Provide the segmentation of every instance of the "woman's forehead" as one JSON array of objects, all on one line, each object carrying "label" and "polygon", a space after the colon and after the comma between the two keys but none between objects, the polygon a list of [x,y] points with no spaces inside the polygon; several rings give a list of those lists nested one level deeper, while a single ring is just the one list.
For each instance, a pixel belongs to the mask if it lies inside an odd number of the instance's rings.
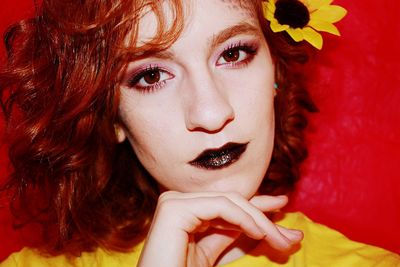
[{"label": "woman's forehead", "polygon": [[237,10],[238,9],[249,12],[254,12],[253,1],[246,0],[248,1],[242,0],[213,0],[216,1],[221,2],[227,5],[228,8],[235,9]]},{"label": "woman's forehead", "polygon": [[[223,8],[226,8],[228,12],[237,11],[241,12],[243,15],[253,17],[255,16],[255,13],[254,0],[211,0],[220,4],[222,3],[223,4]],[[203,1],[201,0],[193,0],[196,1]]]}]

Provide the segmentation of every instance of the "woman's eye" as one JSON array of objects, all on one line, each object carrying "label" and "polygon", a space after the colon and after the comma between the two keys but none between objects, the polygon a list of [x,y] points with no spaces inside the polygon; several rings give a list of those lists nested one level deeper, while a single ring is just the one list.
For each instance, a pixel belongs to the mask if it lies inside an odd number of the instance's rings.
[{"label": "woman's eye", "polygon": [[150,71],[144,74],[143,77],[143,81],[148,84],[150,85],[156,83],[160,81],[161,75],[159,70],[155,70],[157,71]]},{"label": "woman's eye", "polygon": [[237,50],[239,49],[230,49],[232,50],[225,51],[222,56],[225,61],[228,62],[234,62],[240,59],[241,53],[242,52],[242,58],[244,52],[242,51]]},{"label": "woman's eye", "polygon": [[152,90],[161,88],[166,82],[168,80],[173,78],[174,76],[168,72],[157,67],[151,67],[136,75],[131,79],[128,82],[129,87],[134,88],[140,90]]},{"label": "woman's eye", "polygon": [[253,58],[257,51],[253,48],[249,46],[245,46],[239,45],[241,46],[232,47],[225,50],[221,55],[216,64],[219,66],[220,65],[225,65],[236,66],[239,64],[245,64],[249,62]]}]

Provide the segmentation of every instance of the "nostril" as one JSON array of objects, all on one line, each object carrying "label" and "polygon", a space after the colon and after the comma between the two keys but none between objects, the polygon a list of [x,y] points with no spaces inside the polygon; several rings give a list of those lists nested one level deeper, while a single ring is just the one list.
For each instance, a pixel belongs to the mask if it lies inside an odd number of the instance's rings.
[{"label": "nostril", "polygon": [[204,132],[210,134],[214,134],[219,132],[223,130],[228,124],[234,120],[234,117],[231,118],[225,121],[226,122],[222,124],[221,127],[212,129],[213,128],[210,128],[208,129],[202,126],[195,126],[191,128],[189,126],[188,130],[194,132]]},{"label": "nostril", "polygon": [[234,120],[235,116],[234,111],[231,105],[225,100],[219,99],[219,101],[209,101],[205,103],[198,102],[190,107],[187,114],[186,119],[186,123],[188,131],[201,131],[209,133],[215,133],[220,131],[225,128],[228,124]]}]

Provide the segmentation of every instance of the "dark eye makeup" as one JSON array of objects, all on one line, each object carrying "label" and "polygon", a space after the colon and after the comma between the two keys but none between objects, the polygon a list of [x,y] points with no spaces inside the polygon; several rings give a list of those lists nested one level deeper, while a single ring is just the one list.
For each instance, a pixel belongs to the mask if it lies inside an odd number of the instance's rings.
[{"label": "dark eye makeup", "polygon": [[[147,67],[136,71],[127,82],[128,87],[145,93],[154,91],[162,88],[170,79],[174,78],[174,75],[168,71],[156,65],[150,65]],[[244,67],[251,62],[257,53],[258,49],[257,43],[246,43],[238,42],[231,44],[225,48],[219,56],[217,61],[215,64],[222,67],[238,69]]]},{"label": "dark eye makeup", "polygon": [[[256,54],[258,50],[258,46],[254,44],[250,44],[238,42],[227,47],[222,53],[219,60],[217,61],[217,65],[227,65],[230,67],[239,67],[245,65],[247,65],[253,59]],[[220,63],[220,59],[223,59],[225,62]]]},{"label": "dark eye makeup", "polygon": [[134,73],[127,83],[128,87],[136,89],[142,91],[151,91],[159,89],[165,84],[167,80],[172,79],[174,76],[169,72],[157,66],[151,65],[147,67]]}]

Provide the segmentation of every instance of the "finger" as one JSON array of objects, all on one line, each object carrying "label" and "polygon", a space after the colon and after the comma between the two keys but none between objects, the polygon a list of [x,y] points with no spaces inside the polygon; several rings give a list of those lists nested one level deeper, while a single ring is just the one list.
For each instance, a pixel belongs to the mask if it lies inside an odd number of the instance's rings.
[{"label": "finger", "polygon": [[[250,202],[238,194],[232,193],[225,195],[238,205],[249,213],[255,221],[258,226],[264,231],[265,235],[265,240],[274,248],[280,250],[288,250],[293,244],[292,239],[291,241],[292,235],[286,236],[287,231],[283,232],[279,231],[275,224],[268,219],[264,213],[264,212],[274,210],[282,207],[286,204],[288,200],[286,196],[281,196],[277,197],[271,196],[257,196],[252,198]],[[252,201],[257,205],[253,205],[251,201]]]},{"label": "finger", "polygon": [[[288,200],[287,196],[283,195],[274,197],[262,195],[263,196],[256,196],[251,199],[250,202],[259,209],[265,211],[277,210],[281,208],[287,204]],[[303,234],[301,231],[293,229],[288,229],[284,227],[277,225],[278,230],[283,234],[294,244],[300,242],[303,238]]]},{"label": "finger", "polygon": [[265,212],[270,211],[274,211],[279,209],[283,207],[287,204],[288,200],[287,196],[286,195],[276,196],[258,195],[260,196],[255,196],[249,200],[249,202],[260,210]]},{"label": "finger", "polygon": [[210,225],[210,221],[202,221],[200,226],[198,227],[197,228],[193,233],[202,233],[208,230],[209,229],[211,224]]},{"label": "finger", "polygon": [[[240,229],[252,238],[256,239],[260,239],[264,237],[264,233],[257,225],[252,217],[244,210],[230,199],[224,196],[214,194],[207,194],[170,192],[161,196],[159,202],[156,212],[156,217],[165,217],[168,221],[163,220],[164,225],[169,224],[170,227],[176,228],[177,226],[189,234],[197,231],[202,228],[203,222],[208,221],[212,221],[216,219],[221,219],[232,225],[236,225]],[[176,216],[170,216],[173,212]]]},{"label": "finger", "polygon": [[227,222],[221,219],[215,219],[211,221],[210,222],[210,226],[215,229],[224,230],[229,230],[242,232],[244,231],[240,228],[241,227]]},{"label": "finger", "polygon": [[[288,198],[286,195],[274,196],[262,195],[258,195],[253,197],[248,201],[259,209],[265,212],[269,211],[273,211],[277,209],[284,207],[288,202]],[[224,196],[230,199],[234,202],[238,199],[247,200],[237,193],[231,192],[202,192],[186,193],[182,193],[174,191],[170,191],[163,194],[160,198],[167,199],[192,199],[202,197],[211,197]]]},{"label": "finger", "polygon": [[213,266],[223,251],[235,241],[240,236],[241,232],[237,231],[233,231],[217,229],[212,229],[211,232],[197,242],[197,246],[202,252],[209,260],[209,263]]},{"label": "finger", "polygon": [[[226,203],[226,209],[230,209],[229,206],[233,203],[243,210],[247,214],[253,219],[248,221],[254,221],[265,237],[265,240],[274,248],[278,250],[289,250],[293,243],[290,237],[279,231],[277,227],[267,218],[263,212],[268,211],[270,206],[271,210],[284,206],[287,202],[287,197],[260,196],[254,197],[254,202],[260,206],[262,206],[262,211],[239,194],[234,192],[205,192],[187,193],[171,192],[168,196],[184,199],[190,199],[195,200],[202,197],[206,199],[214,199],[218,198],[222,201],[219,203],[223,203],[224,199],[229,200],[230,204]],[[250,226],[239,224],[236,218],[226,218],[219,216],[228,222],[238,226],[242,229],[245,234],[254,239],[259,239],[259,234],[249,230],[254,229],[253,223]],[[218,217],[210,218],[208,219],[213,219]],[[262,204],[264,200],[266,203]],[[212,202],[210,205],[214,205]]]},{"label": "finger", "polygon": [[[188,199],[182,199],[172,198],[175,194],[165,194],[159,201],[145,245],[141,255],[141,262],[149,263],[149,266],[163,266],[158,263],[165,262],[172,263],[168,266],[183,266],[182,260],[186,259],[188,249],[193,246],[188,246],[189,238],[195,231],[205,225],[201,222],[207,222],[219,218],[233,225],[237,225],[244,232],[249,236],[255,239],[262,239],[265,235],[258,227],[253,218],[242,209],[226,197],[203,197]],[[206,251],[209,256],[215,260],[224,249],[232,242],[240,232],[235,231],[234,235],[214,235],[213,243],[208,242],[202,246],[202,250]],[[157,259],[151,256],[157,254]],[[217,243],[218,236],[220,238]]]},{"label": "finger", "polygon": [[[263,231],[259,229],[253,218],[248,214],[244,210],[229,199],[220,195],[216,197],[205,197],[185,199],[163,199],[168,204],[173,204],[175,211],[180,210],[185,210],[187,211],[178,215],[181,221],[192,223],[182,225],[182,229],[187,232],[189,236],[193,233],[200,231],[204,231],[208,225],[220,227],[225,229],[215,229],[206,232],[208,233],[198,240],[197,246],[189,246],[188,250],[199,249],[196,253],[190,253],[191,256],[201,254],[213,264],[224,250],[237,239],[239,235],[243,232],[250,237],[254,239],[261,239],[265,236]],[[235,228],[235,230],[226,230],[226,228],[230,229]],[[189,214],[189,218],[183,214]],[[170,214],[171,212],[167,210],[166,212]],[[161,209],[160,213],[164,213]],[[203,259],[204,257],[199,257]]]},{"label": "finger", "polygon": [[[201,221],[209,221],[213,225],[219,224],[220,227],[225,229],[229,227],[231,229],[235,228],[239,229],[245,233],[250,237],[256,239],[260,239],[264,237],[265,233],[259,228],[254,219],[254,218],[239,206],[228,198],[221,196],[214,197],[205,197],[194,199],[186,199],[184,201],[192,215]],[[188,227],[185,229],[191,234],[195,229]],[[227,222],[223,225],[222,221]],[[198,225],[194,225],[197,229]]]},{"label": "finger", "polygon": [[299,230],[294,229],[290,229],[283,227],[279,225],[277,225],[277,227],[281,233],[285,235],[292,243],[293,244],[299,243],[303,238],[304,236],[303,232]]}]

